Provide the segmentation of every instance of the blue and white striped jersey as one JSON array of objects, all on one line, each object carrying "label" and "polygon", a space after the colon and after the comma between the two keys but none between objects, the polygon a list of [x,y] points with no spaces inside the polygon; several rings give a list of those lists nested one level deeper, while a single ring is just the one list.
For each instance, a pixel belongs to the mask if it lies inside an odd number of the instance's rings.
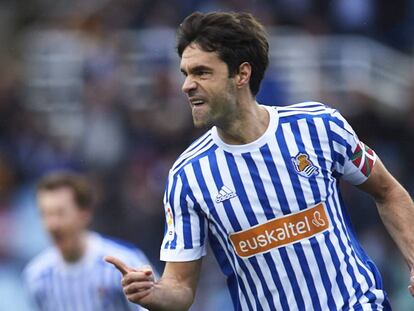
[{"label": "blue and white striped jersey", "polygon": [[264,134],[254,142],[244,145],[228,145],[221,140],[214,127],[191,145],[178,159],[171,169],[165,191],[166,230],[161,249],[161,261],[189,261],[198,259],[206,254],[207,239],[226,277],[235,310],[391,310],[377,269],[361,248],[352,229],[339,189],[339,180],[344,179],[356,185],[366,180],[376,159],[375,153],[361,142],[350,126],[337,111],[319,103],[308,102],[285,107],[266,107],[270,115],[270,124]]},{"label": "blue and white striped jersey", "polygon": [[89,232],[86,254],[78,262],[71,264],[65,262],[56,248],[47,249],[32,260],[24,270],[23,275],[26,287],[32,301],[40,311],[118,311],[145,310],[137,305],[127,301],[122,289],[120,272],[110,264],[106,263],[102,258],[106,255],[113,255],[118,257],[130,266],[137,267],[149,264],[148,258],[139,250],[122,244],[118,242],[104,237],[94,232]]}]

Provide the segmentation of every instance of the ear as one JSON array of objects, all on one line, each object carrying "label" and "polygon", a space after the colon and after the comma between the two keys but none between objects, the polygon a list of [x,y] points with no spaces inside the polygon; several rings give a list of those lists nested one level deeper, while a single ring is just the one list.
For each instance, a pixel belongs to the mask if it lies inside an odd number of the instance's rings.
[{"label": "ear", "polygon": [[251,65],[247,62],[243,62],[239,67],[238,73],[236,75],[236,86],[239,88],[241,88],[247,85],[248,87],[250,79],[252,70],[252,69]]}]

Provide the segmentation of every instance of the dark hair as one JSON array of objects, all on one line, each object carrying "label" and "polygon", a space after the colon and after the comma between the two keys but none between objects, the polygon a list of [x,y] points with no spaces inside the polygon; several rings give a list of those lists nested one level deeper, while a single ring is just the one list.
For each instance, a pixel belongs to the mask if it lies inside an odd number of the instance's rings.
[{"label": "dark hair", "polygon": [[240,65],[244,62],[248,62],[252,68],[252,72],[249,86],[253,95],[256,95],[258,91],[269,61],[268,56],[269,46],[264,28],[250,13],[220,12],[215,12],[204,14],[196,11],[184,19],[177,32],[177,51],[180,59],[185,48],[192,43],[196,43],[203,50],[209,52],[217,52],[219,58],[227,64],[230,77],[237,73]]},{"label": "dark hair", "polygon": [[49,174],[42,177],[39,181],[37,185],[37,192],[44,191],[48,191],[55,190],[67,187],[73,191],[74,198],[75,202],[79,208],[84,209],[92,209],[94,204],[94,197],[92,187],[84,176],[75,173],[69,172],[64,172],[62,171]]}]

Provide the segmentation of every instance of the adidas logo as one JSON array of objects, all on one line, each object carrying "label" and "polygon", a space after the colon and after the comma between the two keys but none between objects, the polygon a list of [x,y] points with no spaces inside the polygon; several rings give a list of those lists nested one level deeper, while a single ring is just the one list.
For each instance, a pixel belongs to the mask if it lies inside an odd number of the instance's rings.
[{"label": "adidas logo", "polygon": [[238,195],[227,187],[223,185],[216,197],[216,203],[219,203],[237,196]]}]

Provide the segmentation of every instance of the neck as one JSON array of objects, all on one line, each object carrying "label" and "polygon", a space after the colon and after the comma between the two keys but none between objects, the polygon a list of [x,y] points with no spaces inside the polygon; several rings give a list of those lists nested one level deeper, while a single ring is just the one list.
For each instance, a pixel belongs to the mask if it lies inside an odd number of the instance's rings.
[{"label": "neck", "polygon": [[253,100],[247,104],[242,105],[238,105],[237,115],[229,122],[228,126],[217,126],[217,131],[219,136],[225,143],[235,145],[247,144],[256,140],[264,134],[269,124],[270,116],[266,109],[260,106]]},{"label": "neck", "polygon": [[62,252],[62,255],[65,261],[69,263],[73,263],[81,259],[85,253],[86,252],[87,242],[87,233],[83,233],[78,236],[78,237],[74,238],[72,247],[71,247],[70,251]]}]

